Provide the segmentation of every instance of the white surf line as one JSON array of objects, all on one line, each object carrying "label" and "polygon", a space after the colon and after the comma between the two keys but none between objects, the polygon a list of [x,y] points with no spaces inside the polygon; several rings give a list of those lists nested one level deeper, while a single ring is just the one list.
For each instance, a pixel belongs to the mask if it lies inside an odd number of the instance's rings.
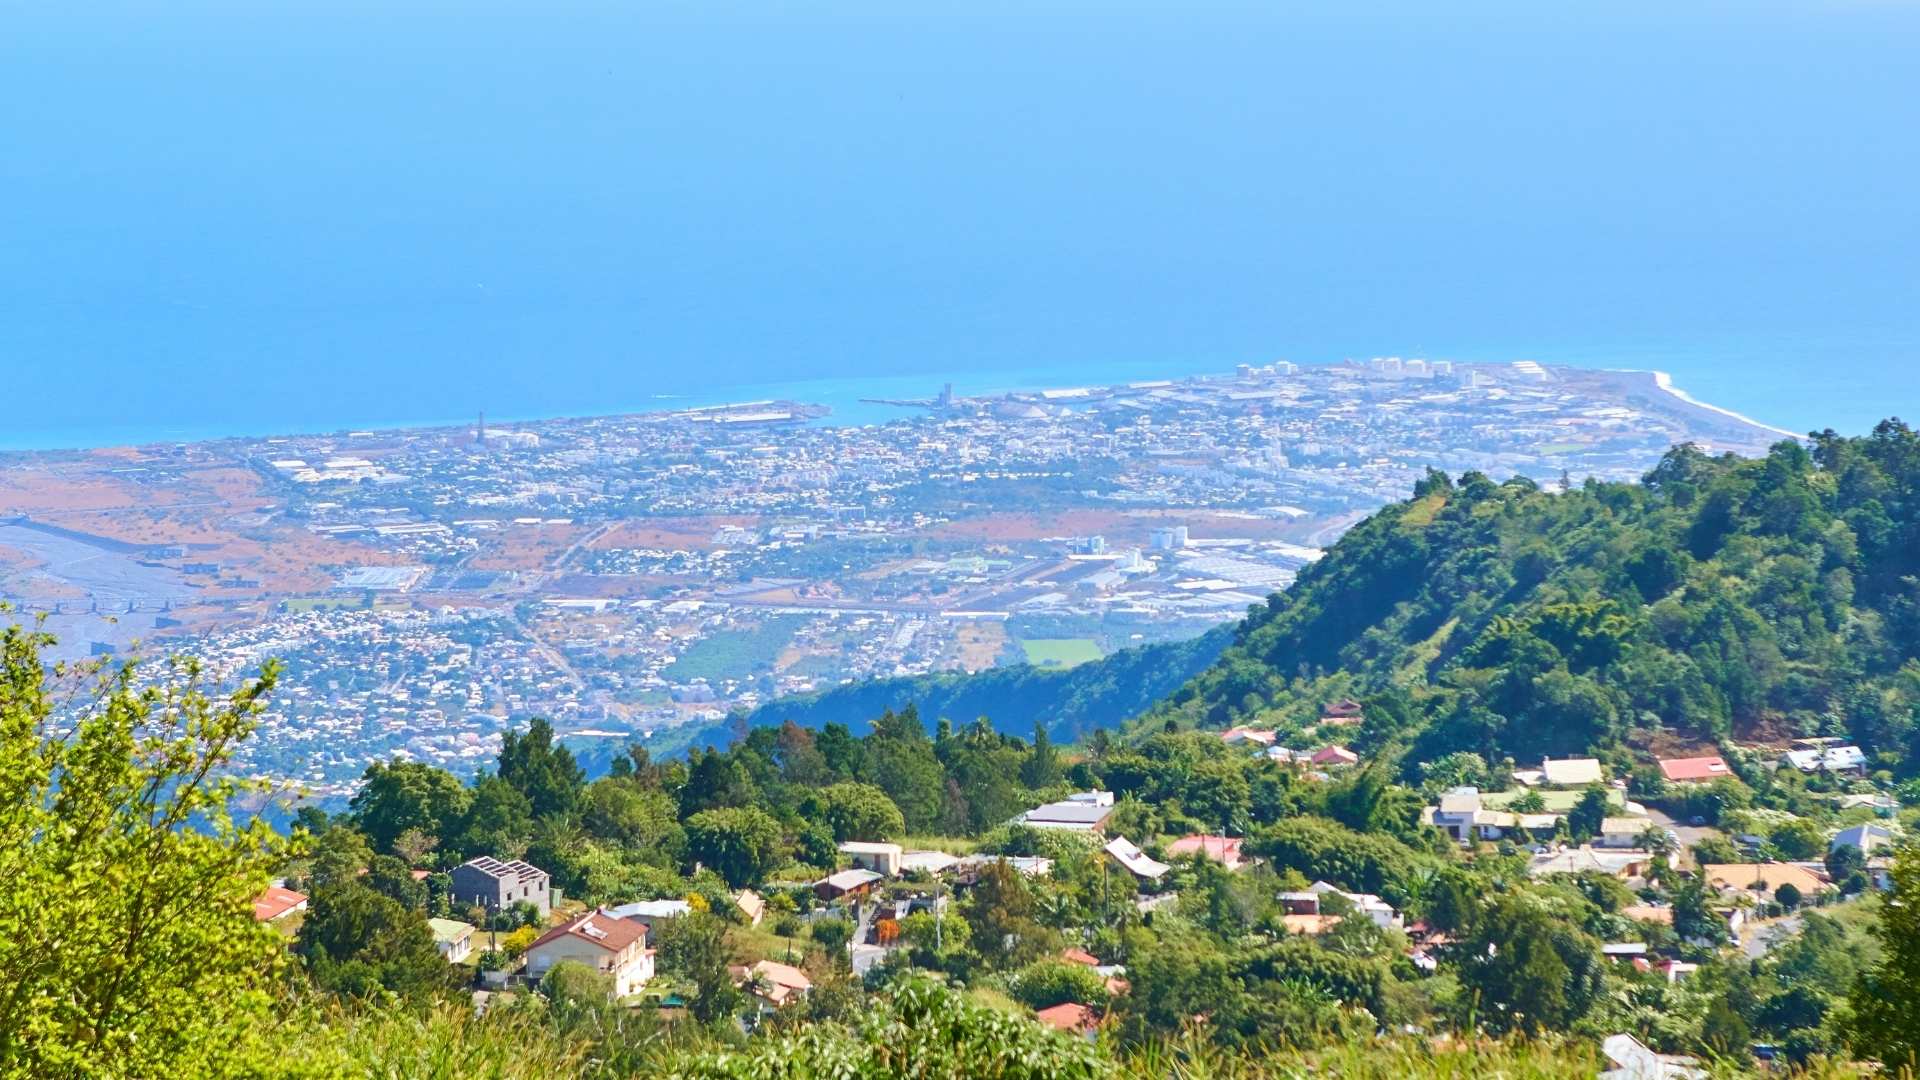
[{"label": "white surf line", "polygon": [[1805,435],[1760,422],[1738,412],[1702,401],[1674,385],[1670,373],[1654,369],[1651,373],[1657,387],[1661,390],[1690,405],[1734,419],[1755,427],[1795,439],[1804,439]]}]

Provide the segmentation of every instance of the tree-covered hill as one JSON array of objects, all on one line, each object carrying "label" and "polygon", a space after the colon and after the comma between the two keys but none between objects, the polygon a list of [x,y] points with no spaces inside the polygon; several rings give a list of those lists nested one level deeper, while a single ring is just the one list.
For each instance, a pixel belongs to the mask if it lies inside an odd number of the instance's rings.
[{"label": "tree-covered hill", "polygon": [[1746,733],[1845,735],[1899,769],[1920,756],[1920,437],[1894,419],[1861,439],[1822,433],[1805,442],[1783,441],[1761,460],[1708,455],[1691,446],[1676,447],[1638,484],[1590,484],[1553,494],[1527,480],[1430,474],[1409,500],[1386,508],[1349,533],[1290,588],[1242,623],[1221,658],[1143,719],[1157,729],[1168,721],[1213,728],[1241,722],[1309,726],[1332,693],[1379,694],[1406,707],[1375,710],[1362,737],[1377,742],[1414,737],[1416,760],[1461,750],[1520,758],[1585,751],[1660,736],[1699,742]]},{"label": "tree-covered hill", "polygon": [[1041,722],[1053,739],[1067,742],[1079,740],[1101,726],[1112,727],[1147,710],[1215,660],[1230,642],[1231,627],[1222,627],[1194,640],[1138,646],[1061,672],[1021,664],[968,675],[953,673],[867,681],[809,694],[781,698],[758,708],[748,717],[751,727],[778,726],[789,721],[814,729],[831,722],[849,723],[859,731],[876,716],[914,705],[929,724],[943,718],[962,725],[985,715],[999,732],[1027,735]]}]

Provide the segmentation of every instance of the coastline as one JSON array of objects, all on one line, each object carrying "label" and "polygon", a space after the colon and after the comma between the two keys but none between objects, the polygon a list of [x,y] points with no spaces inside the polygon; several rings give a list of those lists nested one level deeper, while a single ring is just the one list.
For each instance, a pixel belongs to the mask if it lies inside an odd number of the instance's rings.
[{"label": "coastline", "polygon": [[1805,439],[1803,434],[1761,422],[1733,410],[1702,401],[1675,385],[1670,374],[1663,370],[1656,369],[1644,373],[1651,375],[1656,388],[1692,407],[1711,412],[1759,429],[1776,433],[1788,438]]},{"label": "coastline", "polygon": [[[825,406],[828,412],[807,422],[824,426],[868,426],[916,415],[917,409],[880,403],[877,399],[931,397],[942,384],[959,383],[961,378],[939,375],[906,374],[749,383],[715,388],[706,393],[654,393],[629,401],[609,402],[606,411],[523,415],[490,413],[490,424],[508,426],[584,420],[598,417],[637,416],[725,406],[749,400],[781,400]],[[1211,365],[1175,363],[1161,365],[1127,364],[1094,373],[1078,367],[1037,367],[1018,372],[980,372],[964,377],[973,384],[956,387],[958,397],[982,398],[1066,387],[1115,385],[1137,379],[1181,380],[1231,377],[1228,370]],[[74,441],[39,440],[33,433],[15,432],[16,443],[0,439],[0,456],[79,453],[130,447],[326,435],[323,425],[295,423],[281,429],[248,431],[179,429],[145,432],[105,429],[81,434]],[[1645,380],[1677,405],[1749,428],[1791,438],[1804,438],[1801,434],[1756,420],[1740,412],[1701,400],[1676,385],[1668,371],[1652,368],[1624,368],[1545,361],[1548,368]],[[469,426],[465,418],[448,417],[342,425],[331,431],[422,432]],[[1455,361],[1460,363],[1499,366],[1499,361]]]}]

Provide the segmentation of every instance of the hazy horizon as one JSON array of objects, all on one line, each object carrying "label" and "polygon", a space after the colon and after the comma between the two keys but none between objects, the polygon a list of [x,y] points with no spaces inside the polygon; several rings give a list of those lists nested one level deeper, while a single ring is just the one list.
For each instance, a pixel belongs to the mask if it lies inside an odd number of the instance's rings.
[{"label": "hazy horizon", "polygon": [[626,410],[662,395],[817,379],[972,374],[993,385],[1032,370],[1229,370],[1234,363],[1397,354],[1665,369],[1697,397],[1784,427],[1861,431],[1920,390],[1914,175],[1920,8],[1884,3],[1571,12],[1485,4],[1443,19],[1391,4],[1341,14],[1277,12],[1250,5],[971,5],[913,11],[566,4],[534,10],[300,5],[271,11],[195,2],[93,13],[12,8],[0,56],[0,221],[0,352],[11,374],[6,445],[61,445],[112,431],[261,432]]}]

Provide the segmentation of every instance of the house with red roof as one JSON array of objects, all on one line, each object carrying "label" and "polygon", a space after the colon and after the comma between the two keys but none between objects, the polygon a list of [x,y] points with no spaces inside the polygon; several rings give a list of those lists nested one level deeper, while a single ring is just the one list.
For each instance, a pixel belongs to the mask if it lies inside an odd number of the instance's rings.
[{"label": "house with red roof", "polygon": [[1167,852],[1170,858],[1196,854],[1220,863],[1230,870],[1237,870],[1244,864],[1242,850],[1244,838],[1201,834],[1194,834],[1179,838],[1167,846]]},{"label": "house with red roof", "polygon": [[1310,764],[1321,767],[1339,767],[1355,765],[1360,759],[1358,754],[1342,746],[1327,746],[1315,752],[1309,760]]},{"label": "house with red roof", "polygon": [[647,947],[649,928],[645,922],[620,918],[600,910],[594,910],[563,922],[538,938],[526,951],[526,969],[529,980],[538,981],[556,964],[564,960],[577,961],[609,976],[612,983],[612,995],[616,1000],[636,993],[654,976],[654,951]]},{"label": "house with red roof", "polygon": [[1036,1019],[1045,1024],[1058,1030],[1074,1033],[1090,1038],[1094,1035],[1100,1025],[1100,1018],[1090,1006],[1069,1002],[1036,1011]]},{"label": "house with red roof", "polygon": [[750,966],[744,966],[731,969],[738,983],[761,1002],[762,1011],[780,1008],[803,997],[811,991],[813,983],[804,971],[791,965],[769,960],[762,960]]},{"label": "house with red roof", "polygon": [[274,884],[253,900],[253,913],[256,920],[262,922],[272,922],[298,912],[306,911],[309,898],[304,894]]},{"label": "house with red roof", "polygon": [[1660,759],[1659,766],[1664,777],[1669,783],[1703,783],[1734,774],[1723,758],[1717,755],[1684,758]]}]

